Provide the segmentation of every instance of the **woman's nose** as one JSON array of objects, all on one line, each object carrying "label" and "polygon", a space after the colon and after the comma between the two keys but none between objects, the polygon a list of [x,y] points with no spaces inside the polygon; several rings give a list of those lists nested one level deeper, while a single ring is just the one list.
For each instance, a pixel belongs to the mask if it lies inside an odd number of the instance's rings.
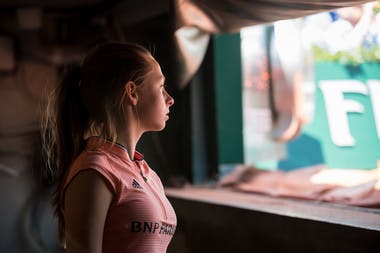
[{"label": "woman's nose", "polygon": [[168,96],[167,101],[167,105],[168,103],[169,107],[173,105],[174,104],[174,100],[173,97],[171,97],[167,92],[167,98]]}]

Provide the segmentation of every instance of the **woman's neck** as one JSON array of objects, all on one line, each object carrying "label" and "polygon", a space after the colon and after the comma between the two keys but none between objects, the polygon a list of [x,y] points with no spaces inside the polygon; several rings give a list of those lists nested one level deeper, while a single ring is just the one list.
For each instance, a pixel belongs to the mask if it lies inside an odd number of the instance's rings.
[{"label": "woman's neck", "polygon": [[127,105],[125,107],[125,116],[126,120],[125,121],[125,125],[118,128],[117,133],[117,140],[115,140],[126,148],[130,158],[132,161],[134,158],[135,150],[137,143],[142,135],[143,133],[142,129],[140,128],[139,119],[135,106]]},{"label": "woman's neck", "polygon": [[116,142],[120,144],[126,148],[129,156],[132,161],[134,158],[135,150],[137,143],[141,136],[141,134],[133,133],[129,131],[126,131],[126,132],[119,134],[117,138]]}]

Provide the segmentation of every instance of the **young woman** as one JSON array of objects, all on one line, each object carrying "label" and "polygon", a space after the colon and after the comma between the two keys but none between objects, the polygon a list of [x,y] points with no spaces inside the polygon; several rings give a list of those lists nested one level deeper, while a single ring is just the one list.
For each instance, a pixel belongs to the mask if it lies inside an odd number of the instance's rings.
[{"label": "young woman", "polygon": [[111,253],[115,252],[152,253],[165,252],[176,227],[176,217],[174,211],[166,197],[160,179],[144,160],[142,155],[135,150],[136,144],[144,132],[163,130],[169,117],[169,109],[175,102],[165,89],[165,80],[159,65],[147,50],[137,45],[121,43],[107,43],[93,49],[83,60],[80,66],[68,71],[52,97],[44,127],[45,146],[48,154],[49,168],[53,168],[57,186],[54,201],[55,210],[58,218],[62,242],[69,253],[86,252],[96,253],[101,252]]}]

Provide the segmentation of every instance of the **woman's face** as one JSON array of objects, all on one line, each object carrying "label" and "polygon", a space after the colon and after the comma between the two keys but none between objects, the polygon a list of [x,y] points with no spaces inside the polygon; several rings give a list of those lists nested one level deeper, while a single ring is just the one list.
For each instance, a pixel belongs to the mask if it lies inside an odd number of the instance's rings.
[{"label": "woman's face", "polygon": [[153,66],[152,70],[148,73],[145,79],[138,89],[138,101],[136,107],[138,113],[139,121],[139,125],[142,131],[158,131],[164,129],[166,121],[169,119],[169,108],[174,104],[174,100],[168,93],[165,89],[165,78],[162,73],[160,66],[154,59],[152,62]]}]

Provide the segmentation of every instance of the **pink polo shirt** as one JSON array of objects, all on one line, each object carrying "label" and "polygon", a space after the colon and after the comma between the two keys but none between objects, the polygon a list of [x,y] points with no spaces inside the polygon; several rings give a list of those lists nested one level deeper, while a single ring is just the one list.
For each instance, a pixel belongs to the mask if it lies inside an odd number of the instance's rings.
[{"label": "pink polo shirt", "polygon": [[[87,147],[74,162],[65,181],[63,193],[71,180],[81,171],[89,169],[95,170],[101,174],[113,190],[114,198],[109,208],[105,223],[103,239],[103,252],[108,253],[122,253],[127,252],[140,253],[165,253],[176,228],[176,215],[171,205],[165,195],[163,186],[158,176],[147,164],[140,153],[136,152],[133,161],[130,159],[126,149],[117,144],[113,144],[98,137],[90,137],[87,142]],[[64,199],[64,194],[62,194],[61,201]]]}]

